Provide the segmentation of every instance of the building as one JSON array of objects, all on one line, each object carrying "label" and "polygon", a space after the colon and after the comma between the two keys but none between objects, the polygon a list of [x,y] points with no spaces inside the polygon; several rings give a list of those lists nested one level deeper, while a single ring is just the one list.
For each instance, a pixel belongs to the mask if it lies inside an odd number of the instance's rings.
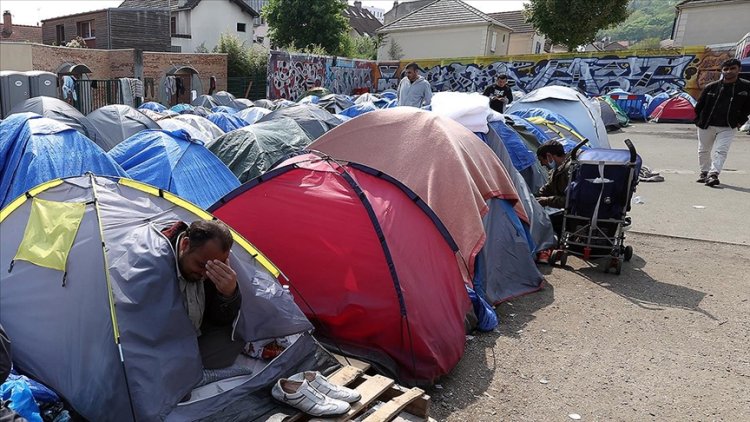
[{"label": "building", "polygon": [[546,37],[538,32],[531,23],[526,23],[526,17],[523,10],[487,14],[492,18],[510,27],[513,31],[510,35],[510,41],[507,55],[539,54],[547,52],[545,49]]},{"label": "building", "polygon": [[383,35],[384,41],[378,51],[378,60],[449,58],[481,56],[507,56],[512,29],[460,0],[437,0],[380,28],[377,33]]},{"label": "building", "polygon": [[245,0],[246,3],[250,5],[252,9],[256,11],[260,15],[254,19],[254,40],[255,44],[261,45],[267,49],[271,49],[271,44],[269,34],[269,26],[262,14],[262,9],[270,0]]},{"label": "building", "polygon": [[222,34],[233,35],[250,46],[255,42],[254,32],[256,20],[260,15],[250,4],[247,0],[124,0],[118,9],[141,10],[168,10],[170,14],[171,51],[191,53],[198,51],[211,51],[218,43]]},{"label": "building", "polygon": [[169,14],[165,11],[152,11],[145,13],[141,10],[128,10],[116,8],[112,8],[74,14],[47,19],[42,21],[42,39],[43,44],[62,46],[77,37],[81,37],[85,42],[88,48],[109,49],[133,48],[148,51],[170,51],[169,24]]},{"label": "building", "polygon": [[747,33],[750,20],[750,1],[746,0],[683,0],[675,6],[676,10],[676,18],[673,26],[672,37],[675,46],[735,44]]},{"label": "building", "polygon": [[362,8],[362,1],[355,1],[353,5],[348,5],[343,14],[348,20],[351,28],[350,35],[355,36],[364,36],[373,38],[377,36],[376,32],[382,25],[381,21],[366,8]]},{"label": "building", "polygon": [[368,10],[381,24],[384,22],[385,13],[384,9],[372,6],[365,6],[364,9]]},{"label": "building", "polygon": [[383,23],[386,25],[391,23],[435,1],[436,0],[411,0],[401,1],[395,0],[391,9],[385,13]]},{"label": "building", "polygon": [[42,43],[42,27],[40,26],[21,25],[13,24],[12,19],[12,15],[10,11],[6,10],[3,14],[3,21],[0,25],[0,40],[4,41],[27,42]]}]

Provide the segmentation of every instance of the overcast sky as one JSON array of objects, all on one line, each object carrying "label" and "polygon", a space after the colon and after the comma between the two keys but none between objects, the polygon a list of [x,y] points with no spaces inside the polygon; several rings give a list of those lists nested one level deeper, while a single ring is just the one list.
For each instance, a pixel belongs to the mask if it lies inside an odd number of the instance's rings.
[{"label": "overcast sky", "polygon": [[[118,6],[123,0],[0,0],[0,8],[11,11],[14,23],[29,25],[35,25],[43,19]],[[487,13],[522,9],[524,1],[516,0],[468,0],[467,3]],[[388,10],[392,8],[393,0],[364,0],[362,5],[373,6]],[[207,1],[225,1],[223,0],[203,0]],[[353,4],[353,0],[348,1]]]}]

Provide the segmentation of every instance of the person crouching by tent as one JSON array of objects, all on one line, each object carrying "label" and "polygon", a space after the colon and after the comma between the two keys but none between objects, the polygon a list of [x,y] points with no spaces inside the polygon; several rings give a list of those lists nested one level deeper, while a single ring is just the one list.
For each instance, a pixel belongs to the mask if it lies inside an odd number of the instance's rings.
[{"label": "person crouching by tent", "polygon": [[398,96],[398,105],[420,108],[431,104],[432,92],[430,83],[419,74],[419,68],[417,64],[412,62],[406,65],[406,76],[400,82],[397,90]]},{"label": "person crouching by tent", "polygon": [[570,161],[564,150],[563,144],[555,140],[549,140],[537,149],[537,157],[540,163],[551,171],[549,179],[545,185],[540,188],[536,196],[537,201],[544,207],[553,209],[554,210],[547,210],[555,232],[559,239],[562,231],[563,215],[562,209],[565,207],[566,197],[566,192],[569,182],[569,173]]},{"label": "person crouching by tent", "polygon": [[506,105],[510,104],[513,100],[512,90],[507,84],[507,75],[501,73],[497,78],[495,84],[487,86],[482,94],[490,98],[490,108],[499,113],[503,113]]},{"label": "person crouching by tent", "polygon": [[229,255],[233,240],[230,230],[224,223],[217,221],[200,221],[193,222],[190,226],[183,222],[177,222],[162,231],[173,248],[176,259],[177,282],[189,317],[198,335],[198,343],[204,369],[218,369],[231,366],[242,350],[244,343],[239,341],[232,341],[232,326],[241,306],[241,296],[237,283],[237,276],[229,263]]},{"label": "person crouching by tent", "polygon": [[697,181],[711,187],[720,185],[719,176],[727,157],[729,148],[737,131],[748,119],[750,112],[750,81],[739,78],[741,62],[736,59],[730,59],[722,63],[722,79],[708,84],[702,92],[696,105],[695,110],[697,117],[695,123],[698,128],[698,153],[700,169],[700,175]]}]

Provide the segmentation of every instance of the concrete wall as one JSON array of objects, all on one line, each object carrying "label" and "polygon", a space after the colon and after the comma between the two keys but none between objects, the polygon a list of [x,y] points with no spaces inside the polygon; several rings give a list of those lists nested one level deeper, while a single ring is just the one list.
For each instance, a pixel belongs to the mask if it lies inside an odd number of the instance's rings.
[{"label": "concrete wall", "polygon": [[[403,58],[421,58],[428,59],[446,57],[470,57],[487,55],[488,25],[479,25],[477,26],[463,26],[451,28],[425,29],[426,30],[391,32],[387,34],[387,40],[378,51],[378,60],[390,60],[388,53],[392,39],[402,48]],[[501,49],[499,54],[505,54],[505,50]],[[498,44],[502,37],[501,35]]]},{"label": "concrete wall", "polygon": [[[490,25],[487,31],[486,46],[483,56],[504,56],[508,54],[508,52],[511,35],[510,31],[501,27]],[[496,41],[494,52],[492,49],[492,37],[494,33]]]},{"label": "concrete wall", "polygon": [[0,42],[0,70],[26,71],[33,70],[32,57],[32,44],[11,42]]},{"label": "concrete wall", "polygon": [[675,27],[674,46],[708,45],[730,43],[735,43],[745,35],[750,28],[750,0],[736,0],[721,3],[693,4],[683,5]]}]

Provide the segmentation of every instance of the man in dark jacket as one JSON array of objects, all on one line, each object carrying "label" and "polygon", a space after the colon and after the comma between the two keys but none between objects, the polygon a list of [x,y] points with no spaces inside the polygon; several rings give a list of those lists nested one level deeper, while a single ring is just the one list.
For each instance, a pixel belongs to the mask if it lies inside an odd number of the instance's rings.
[{"label": "man in dark jacket", "polygon": [[490,107],[494,110],[503,114],[505,106],[513,101],[513,97],[511,89],[507,84],[507,76],[504,74],[500,74],[497,78],[495,84],[487,86],[483,93],[483,95],[490,98]]},{"label": "man in dark jacket", "polygon": [[554,140],[550,140],[537,149],[537,157],[540,163],[551,171],[550,177],[547,183],[540,188],[537,197],[537,201],[543,206],[555,208],[565,208],[566,192],[569,181],[569,173],[570,161],[566,155],[562,144]]},{"label": "man in dark jacket", "polygon": [[244,343],[231,340],[233,322],[238,314],[241,304],[241,297],[237,282],[236,274],[229,264],[229,253],[233,243],[231,232],[225,224],[218,221],[200,221],[193,222],[190,226],[183,222],[178,222],[161,232],[166,236],[174,250],[178,283],[188,315],[197,333],[199,346],[204,368],[209,369],[223,368],[231,365],[242,350]]},{"label": "man in dark jacket", "polygon": [[739,127],[747,121],[750,114],[750,81],[738,78],[741,64],[738,59],[729,59],[722,64],[722,79],[711,83],[706,86],[700,96],[695,109],[697,117],[695,123],[698,128],[698,153],[700,169],[700,175],[697,181],[711,187],[719,185],[719,175],[727,157],[729,148]]}]

